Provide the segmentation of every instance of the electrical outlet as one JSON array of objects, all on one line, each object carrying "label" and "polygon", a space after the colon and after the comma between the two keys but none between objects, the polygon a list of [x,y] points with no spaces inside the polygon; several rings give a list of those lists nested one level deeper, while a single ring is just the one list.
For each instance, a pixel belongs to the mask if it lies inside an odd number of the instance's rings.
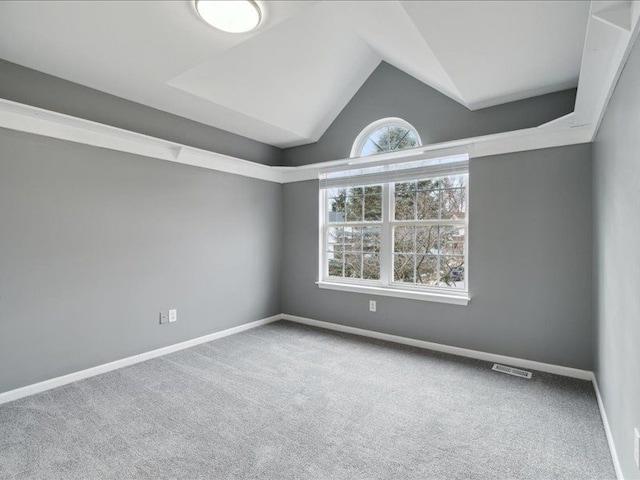
[{"label": "electrical outlet", "polygon": [[372,312],[376,312],[377,304],[378,303],[374,300],[370,300],[369,303],[369,311]]},{"label": "electrical outlet", "polygon": [[636,468],[640,469],[640,432],[638,428],[634,428],[634,458],[636,466]]},{"label": "electrical outlet", "polygon": [[169,310],[169,322],[172,323],[177,321],[177,309],[173,309]]},{"label": "electrical outlet", "polygon": [[166,313],[164,312],[160,312],[159,317],[159,323],[162,324],[168,323],[168,318]]}]

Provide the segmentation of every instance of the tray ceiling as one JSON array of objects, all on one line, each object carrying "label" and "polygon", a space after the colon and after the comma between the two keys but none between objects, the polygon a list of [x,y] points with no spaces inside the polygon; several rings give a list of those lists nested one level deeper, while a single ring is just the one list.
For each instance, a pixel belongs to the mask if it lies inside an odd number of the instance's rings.
[{"label": "tray ceiling", "polygon": [[386,61],[469,108],[476,109],[577,86],[590,4],[586,1],[428,1],[334,1],[328,2],[270,1],[261,3],[265,12],[263,24],[252,33],[236,35],[219,32],[202,22],[190,1],[159,2],[151,1],[45,1],[0,2],[0,57],[31,68],[282,148],[317,141],[381,61]]}]

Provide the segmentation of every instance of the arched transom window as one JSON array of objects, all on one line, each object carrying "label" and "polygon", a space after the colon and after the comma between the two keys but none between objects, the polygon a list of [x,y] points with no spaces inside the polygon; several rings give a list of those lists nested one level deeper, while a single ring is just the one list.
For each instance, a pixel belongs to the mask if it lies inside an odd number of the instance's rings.
[{"label": "arched transom window", "polygon": [[374,122],[369,125],[359,134],[354,143],[351,152],[351,157],[358,157],[410,148],[417,147],[422,145],[420,137],[414,127],[403,119],[397,118],[385,118]]},{"label": "arched transom window", "polygon": [[318,284],[320,288],[466,305],[469,301],[468,278],[468,153],[436,158],[432,152],[424,152],[418,132],[409,124],[400,118],[386,118],[373,123],[361,132],[352,147],[352,158],[392,152],[375,158],[360,158],[327,166],[319,170],[320,209],[319,270]]}]

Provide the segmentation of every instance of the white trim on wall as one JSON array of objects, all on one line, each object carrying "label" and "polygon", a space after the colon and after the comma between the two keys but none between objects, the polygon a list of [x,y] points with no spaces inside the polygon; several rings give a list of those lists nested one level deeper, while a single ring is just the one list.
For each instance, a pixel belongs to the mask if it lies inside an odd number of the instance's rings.
[{"label": "white trim on wall", "polygon": [[[640,34],[639,1],[635,0],[629,5],[609,6],[607,2],[592,2],[582,60],[575,111],[537,127],[434,144],[412,149],[415,153],[436,152],[440,156],[468,153],[473,158],[592,142],[596,134],[610,98],[633,45]],[[277,183],[286,183],[317,179],[318,168],[356,162],[360,159],[345,159],[296,167],[272,167],[249,161],[160,139],[118,128],[0,98],[0,127],[165,160],[259,179]],[[626,27],[607,21],[606,11],[612,8],[620,10]],[[603,22],[616,34],[614,46],[607,39],[607,33],[593,26]],[[366,157],[367,162],[384,158],[384,154]]]},{"label": "white trim on wall", "polygon": [[447,345],[384,333],[322,321],[287,314],[283,314],[282,319],[294,322],[317,327],[386,341],[415,347],[494,363],[498,363],[574,378],[585,380],[592,380],[594,374],[590,371],[584,370],[502,355]]},{"label": "white trim on wall", "polygon": [[536,127],[508,132],[482,136],[429,145],[387,154],[374,155],[366,157],[346,159],[300,166],[291,168],[283,172],[283,183],[297,182],[317,179],[319,170],[328,167],[388,160],[394,156],[405,156],[413,154],[432,153],[434,157],[456,155],[467,152],[470,158],[479,158],[489,156],[579,144],[590,143],[592,132],[589,126],[580,127],[560,128],[556,129]]},{"label": "white trim on wall", "polygon": [[269,166],[246,160],[188,146],[88,120],[0,98],[0,127],[93,146],[179,163],[280,183],[281,173]]},{"label": "white trim on wall", "polygon": [[[280,320],[284,320],[312,326],[411,346],[434,351],[496,363],[500,363],[579,379],[594,380],[593,372],[578,369],[468,349],[388,334],[287,314],[279,314],[273,316],[157,349],[128,357],[12,390],[0,393],[0,405],[12,401],[88,378],[132,365],[198,345],[264,325]],[[601,406],[601,410],[604,416],[604,410]]]},{"label": "white trim on wall", "polygon": [[452,292],[447,292],[439,293],[427,291],[420,291],[380,286],[366,285],[336,281],[318,281],[316,283],[319,288],[333,290],[349,292],[409,299],[442,303],[467,306],[471,298],[467,291],[457,295]]},{"label": "white trim on wall", "polygon": [[[336,160],[295,167],[269,166],[153,137],[84,119],[0,98],[0,127],[103,148],[244,176],[277,183],[287,183],[318,179],[318,169],[330,166],[388,160],[392,154],[384,154],[365,157]],[[432,153],[435,157],[467,153],[473,158],[591,142],[592,131],[589,126],[563,128],[531,128],[428,145],[402,151],[402,155]]]},{"label": "white trim on wall", "polygon": [[604,405],[600,392],[595,374],[594,372],[592,380],[600,413],[602,419],[606,437],[611,455],[616,475],[617,480],[624,480],[624,476],[622,470],[617,453],[613,437]]},{"label": "white trim on wall", "polygon": [[640,33],[640,1],[635,0],[626,2],[591,1],[578,83],[578,87],[573,119],[571,120],[573,125],[590,124],[592,128],[592,141],[594,141],[611,98],[634,45]]},{"label": "white trim on wall", "polygon": [[61,376],[12,390],[0,393],[0,405],[9,402],[28,396],[42,392],[101,374],[129,366],[198,345],[264,325],[280,320],[283,316],[276,315],[217,332],[146,352],[121,359],[111,362]]},{"label": "white trim on wall", "polygon": [[435,343],[368,330],[286,314],[279,314],[270,317],[161,348],[72,373],[1,393],[0,394],[0,405],[22,398],[125,367],[238,333],[280,320],[284,320],[325,329],[342,332],[454,355],[495,363],[499,363],[579,379],[592,381],[594,388],[616,474],[618,480],[624,480],[605,409],[594,373],[589,371],[479,351]]}]

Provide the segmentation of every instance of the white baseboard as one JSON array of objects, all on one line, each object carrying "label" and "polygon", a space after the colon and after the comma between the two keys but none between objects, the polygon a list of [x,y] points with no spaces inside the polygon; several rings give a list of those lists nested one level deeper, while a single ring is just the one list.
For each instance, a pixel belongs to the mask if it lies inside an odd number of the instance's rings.
[{"label": "white baseboard", "polygon": [[278,314],[273,316],[224,330],[185,341],[104,364],[40,382],[12,390],[0,393],[0,405],[15,400],[81,380],[148,360],[211,341],[264,325],[281,319],[282,315]]},{"label": "white baseboard", "polygon": [[616,476],[618,480],[624,480],[624,476],[620,464],[612,433],[610,427],[605,409],[596,378],[594,373],[592,381],[596,395],[598,405],[603,423],[606,436],[615,470]]},{"label": "white baseboard", "polygon": [[298,323],[392,342],[471,358],[550,373],[568,377],[592,381],[596,396],[617,480],[625,480],[623,475],[604,406],[595,375],[592,371],[588,371],[523,359],[456,347],[404,337],[327,322],[287,314],[283,314],[282,319]]},{"label": "white baseboard", "polygon": [[468,349],[409,338],[327,322],[286,314],[279,314],[221,331],[104,364],[5,392],[0,393],[0,405],[5,403],[91,377],[165,355],[264,325],[283,319],[293,322],[392,342],[445,353],[545,372],[564,376],[592,381],[612,458],[616,474],[618,480],[624,480],[607,417],[594,373],[589,371]]},{"label": "white baseboard", "polygon": [[287,314],[283,314],[281,318],[294,322],[347,333],[379,339],[387,341],[445,353],[491,362],[504,364],[521,368],[525,368],[584,380],[592,380],[593,372],[578,369],[496,354],[473,350],[404,337],[332,323]]}]

